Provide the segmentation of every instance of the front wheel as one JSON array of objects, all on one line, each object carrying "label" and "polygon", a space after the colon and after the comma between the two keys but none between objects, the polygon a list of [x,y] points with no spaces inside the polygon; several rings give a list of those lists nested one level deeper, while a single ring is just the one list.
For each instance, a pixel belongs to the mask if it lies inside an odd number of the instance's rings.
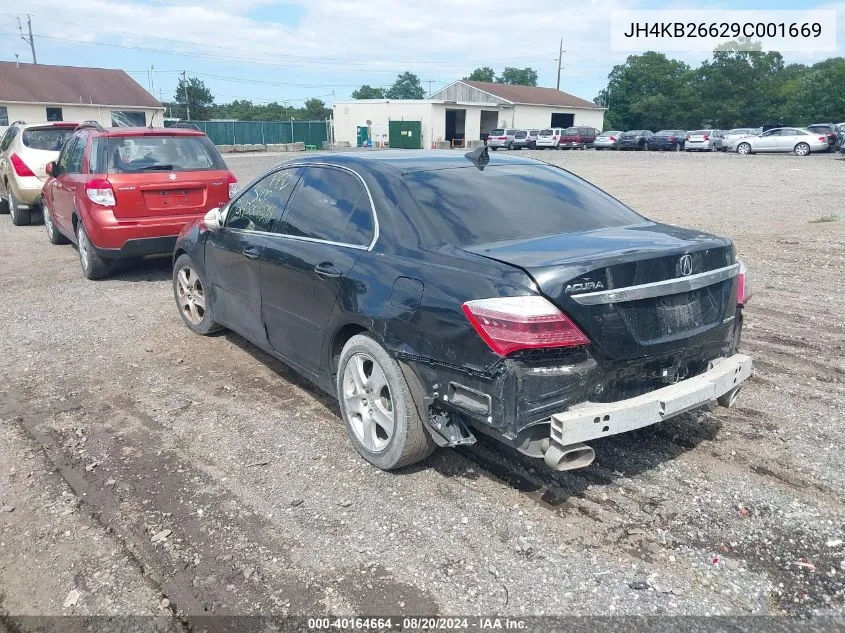
[{"label": "front wheel", "polygon": [[100,257],[95,250],[92,244],[81,219],[77,223],[77,245],[81,264],[84,276],[90,280],[97,280],[102,279],[108,276],[111,270],[111,261]]},{"label": "front wheel", "polygon": [[42,205],[42,211],[45,228],[50,242],[55,245],[65,244],[68,242],[67,238],[58,231],[53,222],[50,210],[47,203],[45,201]]},{"label": "front wheel", "polygon": [[351,441],[360,455],[374,466],[384,470],[397,469],[420,461],[430,455],[436,446],[418,413],[406,380],[397,362],[369,335],[356,335],[349,339],[341,353],[337,375],[337,392],[341,413]]},{"label": "front wheel", "polygon": [[188,255],[183,253],[175,262],[173,272],[173,288],[175,300],[181,316],[186,325],[194,332],[203,335],[207,335],[218,331],[222,328],[215,322],[212,307],[206,291],[205,281],[198,271],[193,261]]},{"label": "front wheel", "polygon": [[799,156],[806,156],[810,154],[810,146],[806,143],[801,142],[797,144],[794,148],[794,153]]},{"label": "front wheel", "polygon": [[739,154],[746,155],[751,153],[751,147],[749,143],[740,143],[737,147],[737,153]]}]

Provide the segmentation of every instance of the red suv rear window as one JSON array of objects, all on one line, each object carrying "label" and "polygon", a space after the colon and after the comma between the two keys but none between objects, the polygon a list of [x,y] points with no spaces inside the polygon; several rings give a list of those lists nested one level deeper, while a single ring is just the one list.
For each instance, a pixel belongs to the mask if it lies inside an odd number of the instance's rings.
[{"label": "red suv rear window", "polygon": [[226,166],[218,151],[206,136],[195,136],[139,135],[135,136],[103,137],[96,138],[93,144],[90,162],[94,173],[144,173],[158,171],[200,171],[225,170]]}]

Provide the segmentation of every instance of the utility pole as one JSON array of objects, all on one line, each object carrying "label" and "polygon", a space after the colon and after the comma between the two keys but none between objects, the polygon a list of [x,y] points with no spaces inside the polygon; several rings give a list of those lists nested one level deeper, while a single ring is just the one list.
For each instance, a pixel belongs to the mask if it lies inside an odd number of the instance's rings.
[{"label": "utility pole", "polygon": [[429,88],[428,94],[428,98],[430,98],[432,94],[432,88],[433,80],[428,80]]},{"label": "utility pole", "polygon": [[188,82],[186,74],[186,71],[183,71],[182,74],[184,90],[185,95],[186,115],[186,120],[190,121],[190,112],[188,96]]},{"label": "utility pole", "polygon": [[557,90],[560,90],[560,77],[562,65],[562,56],[566,51],[562,48],[563,44],[563,38],[561,38],[560,43],[559,52],[559,56],[556,61],[558,62],[557,75]]},{"label": "utility pole", "polygon": [[18,17],[18,22],[20,35],[21,39],[28,43],[31,49],[33,64],[37,64],[37,61],[33,35],[32,30],[31,18],[29,14],[27,14],[28,37],[24,35],[20,18]]}]

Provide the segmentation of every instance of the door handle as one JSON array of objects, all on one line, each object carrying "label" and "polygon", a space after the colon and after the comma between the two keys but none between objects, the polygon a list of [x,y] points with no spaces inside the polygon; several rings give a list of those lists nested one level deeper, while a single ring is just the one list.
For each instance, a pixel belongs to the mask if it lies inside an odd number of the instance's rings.
[{"label": "door handle", "polygon": [[253,246],[250,246],[243,249],[242,253],[246,258],[251,259],[256,259],[259,257],[260,253],[259,249]]},{"label": "door handle", "polygon": [[330,262],[324,262],[317,265],[314,270],[318,277],[326,279],[338,278],[342,276],[342,272]]}]

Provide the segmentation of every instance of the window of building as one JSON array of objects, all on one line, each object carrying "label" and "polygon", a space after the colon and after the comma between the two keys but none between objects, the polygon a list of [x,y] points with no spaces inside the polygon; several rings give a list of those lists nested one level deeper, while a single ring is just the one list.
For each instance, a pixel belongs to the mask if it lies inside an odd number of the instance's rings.
[{"label": "window of building", "polygon": [[112,126],[117,127],[146,127],[146,116],[144,111],[112,111],[111,118]]},{"label": "window of building", "polygon": [[47,121],[63,121],[63,117],[62,108],[58,107],[46,107],[46,115]]},{"label": "window of building", "polygon": [[0,126],[8,126],[9,124],[8,112],[6,106],[0,106]]}]

